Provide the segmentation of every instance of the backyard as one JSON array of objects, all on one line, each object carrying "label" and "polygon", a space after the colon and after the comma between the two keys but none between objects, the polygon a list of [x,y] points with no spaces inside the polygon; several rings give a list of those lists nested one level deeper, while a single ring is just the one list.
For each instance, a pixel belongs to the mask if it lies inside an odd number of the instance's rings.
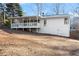
[{"label": "backyard", "polygon": [[46,35],[40,34],[31,33],[20,31],[10,30],[4,29],[0,29],[0,55],[3,56],[55,56],[59,55],[57,56],[61,55],[59,56],[64,55],[79,55],[79,41],[78,40],[62,37],[50,35]]}]

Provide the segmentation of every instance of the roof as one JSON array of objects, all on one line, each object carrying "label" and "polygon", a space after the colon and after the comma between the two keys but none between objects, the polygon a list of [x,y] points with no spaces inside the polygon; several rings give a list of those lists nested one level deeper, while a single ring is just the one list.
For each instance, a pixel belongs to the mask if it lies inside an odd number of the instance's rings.
[{"label": "roof", "polygon": [[16,19],[27,18],[37,18],[39,16],[23,16],[21,17],[9,17],[9,19]]},{"label": "roof", "polygon": [[38,17],[42,19],[47,18],[68,18],[70,16],[68,15],[56,15],[52,16],[26,16],[22,17],[24,16],[20,17],[9,17],[9,19],[16,19],[27,18],[37,18]]},{"label": "roof", "polygon": [[67,18],[71,16],[67,15],[55,15],[53,16],[44,16],[40,18]]}]

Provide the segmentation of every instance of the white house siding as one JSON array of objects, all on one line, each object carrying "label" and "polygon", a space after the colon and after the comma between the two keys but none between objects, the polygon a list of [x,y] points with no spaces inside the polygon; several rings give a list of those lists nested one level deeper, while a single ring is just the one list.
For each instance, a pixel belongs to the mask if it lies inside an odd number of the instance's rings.
[{"label": "white house siding", "polygon": [[[64,24],[64,18],[51,18],[49,19],[41,19],[40,24],[41,22],[41,27],[39,31],[39,33],[44,33],[57,35],[69,37],[70,35],[70,21],[68,24]],[[46,26],[44,26],[44,20],[46,20]]]}]

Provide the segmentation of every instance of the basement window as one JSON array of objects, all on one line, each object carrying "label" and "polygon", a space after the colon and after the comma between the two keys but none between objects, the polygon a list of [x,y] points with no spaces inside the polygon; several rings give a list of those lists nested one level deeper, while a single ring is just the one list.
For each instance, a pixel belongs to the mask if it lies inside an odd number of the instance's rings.
[{"label": "basement window", "polygon": [[68,18],[65,18],[64,20],[64,24],[68,24]]},{"label": "basement window", "polygon": [[44,20],[44,26],[46,26],[46,20]]}]

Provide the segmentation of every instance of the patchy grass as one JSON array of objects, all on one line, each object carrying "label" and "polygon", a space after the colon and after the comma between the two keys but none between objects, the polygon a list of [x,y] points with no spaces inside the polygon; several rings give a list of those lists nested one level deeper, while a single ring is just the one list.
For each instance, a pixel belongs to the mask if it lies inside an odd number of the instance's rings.
[{"label": "patchy grass", "polygon": [[59,37],[55,36],[51,36],[38,34],[30,33],[19,31],[4,30],[0,30],[0,55],[9,56],[11,55],[12,56],[16,55],[14,56],[18,55],[16,56],[44,56],[42,55],[47,56],[55,56],[60,55],[58,56],[65,55],[63,56],[68,55],[79,55],[79,41],[70,39],[68,38]]}]

